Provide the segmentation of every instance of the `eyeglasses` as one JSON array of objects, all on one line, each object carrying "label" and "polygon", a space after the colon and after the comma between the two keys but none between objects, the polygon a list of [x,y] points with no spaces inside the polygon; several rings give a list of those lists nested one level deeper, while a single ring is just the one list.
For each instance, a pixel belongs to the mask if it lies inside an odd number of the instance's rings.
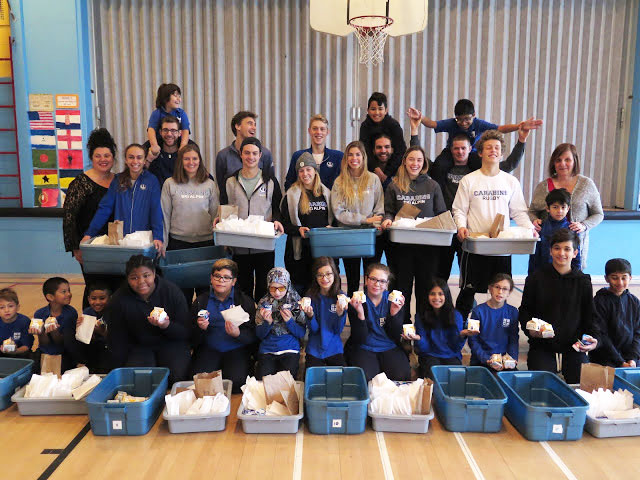
[{"label": "eyeglasses", "polygon": [[226,283],[232,281],[234,277],[227,276],[223,276],[218,274],[213,274],[212,276],[214,280],[224,282],[222,283]]},{"label": "eyeglasses", "polygon": [[277,287],[269,286],[269,289],[270,293],[279,292],[277,293],[282,293],[286,292],[287,288],[285,286],[281,286]]},{"label": "eyeglasses", "polygon": [[175,129],[171,129],[163,128],[162,127],[161,132],[167,134],[169,133],[174,135],[178,134],[179,130]]},{"label": "eyeglasses", "polygon": [[493,288],[495,290],[502,292],[509,292],[511,289],[508,287],[500,287],[496,285],[494,285],[490,287]]},{"label": "eyeglasses", "polygon": [[334,277],[334,275],[331,271],[330,273],[320,274],[316,274],[316,278],[319,279],[328,279]]},{"label": "eyeglasses", "polygon": [[375,284],[383,286],[387,284],[388,284],[388,280],[384,279],[380,279],[373,277],[367,277],[368,280],[373,284]]},{"label": "eyeglasses", "polygon": [[462,116],[456,116],[455,118],[456,122],[469,122],[473,121],[473,116],[471,115],[466,115]]}]

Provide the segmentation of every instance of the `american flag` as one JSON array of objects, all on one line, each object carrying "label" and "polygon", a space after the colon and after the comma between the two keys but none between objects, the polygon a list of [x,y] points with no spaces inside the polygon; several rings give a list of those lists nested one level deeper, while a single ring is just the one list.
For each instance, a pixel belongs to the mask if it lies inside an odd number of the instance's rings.
[{"label": "american flag", "polygon": [[52,112],[46,112],[30,111],[29,113],[28,111],[30,130],[53,130],[55,126],[53,114]]}]

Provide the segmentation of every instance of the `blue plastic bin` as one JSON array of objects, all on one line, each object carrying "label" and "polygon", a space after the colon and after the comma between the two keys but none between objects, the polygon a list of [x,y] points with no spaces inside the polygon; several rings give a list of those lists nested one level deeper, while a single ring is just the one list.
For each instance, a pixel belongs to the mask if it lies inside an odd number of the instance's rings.
[{"label": "blue plastic bin", "polygon": [[32,367],[34,362],[28,359],[0,358],[0,411],[8,408],[11,404],[11,397],[17,389],[28,383],[32,375]]},{"label": "blue plastic bin", "polygon": [[310,241],[312,256],[316,258],[322,256],[347,258],[372,257],[375,255],[375,243],[377,230],[374,228],[354,228],[337,227],[333,228],[312,228],[307,234]]},{"label": "blue plastic bin", "polygon": [[304,394],[305,412],[309,430],[315,434],[359,434],[365,431],[367,416],[367,406],[370,401],[364,371],[358,367],[313,367],[306,370]]},{"label": "blue plastic bin", "polygon": [[505,410],[505,415],[515,428],[527,439],[533,441],[568,440],[576,440],[581,439],[586,419],[586,413],[589,407],[587,402],[568,385],[556,375],[549,372],[534,371],[526,372],[513,371],[509,372],[498,372],[498,377],[508,397],[508,401]]},{"label": "blue plastic bin", "polygon": [[131,256],[141,254],[154,259],[156,255],[156,248],[152,245],[146,248],[126,247],[115,245],[92,245],[89,243],[81,243],[80,248],[83,260],[83,271],[86,273],[95,273],[119,275],[125,275],[125,265]]},{"label": "blue plastic bin", "polygon": [[210,283],[211,267],[216,260],[226,257],[223,246],[208,246],[202,247],[178,250],[168,250],[165,257],[161,257],[158,263],[158,267],[163,277],[182,288],[207,287]]},{"label": "blue plastic bin", "polygon": [[[119,368],[111,371],[103,380],[89,395],[86,399],[92,432],[96,435],[110,436],[119,435],[125,436],[144,435],[149,431],[161,413],[168,384],[169,368],[151,367],[149,368]],[[133,396],[149,397],[147,401],[134,403],[107,403],[113,399],[118,391],[124,391]]]},{"label": "blue plastic bin", "polygon": [[433,394],[435,409],[440,421],[447,430],[455,432],[496,432],[501,429],[504,406],[507,401],[506,394],[490,371],[484,367],[434,366],[432,372],[434,379],[434,387]]},{"label": "blue plastic bin", "polygon": [[629,390],[634,395],[634,404],[640,405],[640,368],[634,367],[627,367],[625,368],[616,368],[613,386],[614,390],[623,389]]}]

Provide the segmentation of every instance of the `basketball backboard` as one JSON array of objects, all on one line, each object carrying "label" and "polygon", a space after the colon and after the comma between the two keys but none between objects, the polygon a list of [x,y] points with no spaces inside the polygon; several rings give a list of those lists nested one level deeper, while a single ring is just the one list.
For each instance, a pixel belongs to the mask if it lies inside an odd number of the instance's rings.
[{"label": "basketball backboard", "polygon": [[344,36],[354,32],[354,28],[348,24],[350,19],[365,15],[372,15],[387,16],[393,19],[393,24],[388,27],[387,33],[392,36],[406,35],[424,30],[427,23],[428,0],[310,0],[310,24],[313,29],[321,32]]}]

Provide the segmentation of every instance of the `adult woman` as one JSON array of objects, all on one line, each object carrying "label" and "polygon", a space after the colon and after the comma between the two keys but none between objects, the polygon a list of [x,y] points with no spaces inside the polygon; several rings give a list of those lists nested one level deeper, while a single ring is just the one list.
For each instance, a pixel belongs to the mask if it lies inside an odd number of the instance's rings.
[{"label": "adult woman", "polygon": [[578,234],[580,241],[581,263],[581,270],[586,269],[589,240],[589,230],[601,223],[604,217],[600,196],[596,186],[591,179],[580,174],[580,163],[575,144],[564,143],[557,146],[551,155],[548,166],[549,177],[538,184],[535,188],[529,210],[529,215],[536,229],[540,231],[540,225],[547,215],[545,198],[550,191],[559,188],[564,188],[571,193],[571,205],[569,213],[570,229]]},{"label": "adult woman", "polygon": [[[176,285],[156,275],[153,260],[142,255],[133,255],[126,264],[127,284],[114,294],[104,316],[107,326],[107,342],[115,368],[124,366],[137,367],[149,367],[156,366],[170,368],[169,384],[186,379],[190,361],[189,339],[190,333],[189,313],[184,296]],[[165,310],[166,318],[162,319],[151,315],[154,306]]]},{"label": "adult woman", "polygon": [[[254,301],[239,289],[235,288],[238,274],[238,265],[230,259],[219,259],[213,265],[210,279],[211,285],[210,292],[199,295],[194,302],[191,311],[197,327],[194,326],[194,342],[196,346],[191,370],[194,374],[222,369],[224,378],[232,379],[234,393],[240,393],[240,389],[250,371],[251,344],[257,341],[255,330],[255,315],[256,309]],[[238,326],[224,319],[221,312],[238,305],[249,317],[248,321]],[[203,309],[209,312],[209,318],[198,315]]]},{"label": "adult woman", "polygon": [[162,251],[163,245],[163,224],[162,211],[160,203],[160,186],[156,177],[144,169],[145,155],[143,147],[138,144],[131,144],[125,150],[125,168],[110,185],[107,194],[103,197],[82,241],[86,240],[98,234],[113,214],[114,219],[124,221],[123,230],[125,235],[133,232],[151,230],[153,235],[153,242],[156,250]]},{"label": "adult woman", "polygon": [[[424,150],[419,146],[412,146],[405,152],[401,165],[385,193],[385,219],[382,224],[383,228],[390,227],[396,215],[405,203],[412,205],[420,210],[418,217],[434,217],[444,212],[446,207],[440,186],[427,175],[428,167]],[[405,296],[407,304],[411,304],[411,293],[415,279],[418,304],[422,305],[425,300],[427,283],[436,271],[439,249],[435,247],[426,245],[400,244],[394,243],[393,248],[397,252],[393,255],[397,281],[396,286]],[[404,320],[409,321],[408,308]]]},{"label": "adult woman", "polygon": [[[65,246],[65,251],[70,251],[75,259],[79,262],[82,269],[82,255],[79,245],[82,237],[89,226],[101,200],[106,194],[114,176],[111,170],[113,166],[117,148],[113,138],[107,129],[101,127],[91,132],[87,145],[92,165],[90,169],[76,177],[69,185],[63,207],[64,212],[63,221],[63,234]],[[83,271],[85,283],[85,293],[83,297],[83,307],[87,307],[88,286],[98,280],[96,275],[88,274]],[[106,234],[106,225],[96,233]]]},{"label": "adult woman", "polygon": [[[382,185],[378,177],[366,169],[367,156],[363,142],[355,141],[347,145],[342,161],[340,174],[336,180],[331,191],[331,207],[339,226],[357,226],[366,225],[373,226],[382,222],[384,211],[384,201]],[[359,289],[360,277],[360,264],[361,258],[343,258],[344,267],[347,278],[348,295]],[[375,258],[369,259],[362,258],[364,269],[380,260]]]},{"label": "adult woman", "polygon": [[297,159],[295,166],[298,179],[288,190],[282,201],[281,210],[284,230],[287,235],[287,241],[284,260],[286,268],[290,272],[292,284],[301,296],[309,287],[312,281],[311,270],[312,258],[310,246],[306,233],[312,228],[316,228],[330,226],[333,221],[333,213],[330,207],[330,190],[322,184],[317,165],[311,153],[305,152]]},{"label": "adult woman", "polygon": [[[189,144],[179,150],[175,164],[173,176],[167,179],[162,187],[161,202],[163,217],[163,241],[166,246],[167,250],[174,250],[207,246],[213,245],[212,226],[219,204],[219,192],[216,184],[209,176],[203,164],[199,147],[195,144]],[[193,300],[194,288],[182,289],[189,305]],[[208,285],[205,278],[205,284],[197,290],[197,294],[208,292]]]}]

